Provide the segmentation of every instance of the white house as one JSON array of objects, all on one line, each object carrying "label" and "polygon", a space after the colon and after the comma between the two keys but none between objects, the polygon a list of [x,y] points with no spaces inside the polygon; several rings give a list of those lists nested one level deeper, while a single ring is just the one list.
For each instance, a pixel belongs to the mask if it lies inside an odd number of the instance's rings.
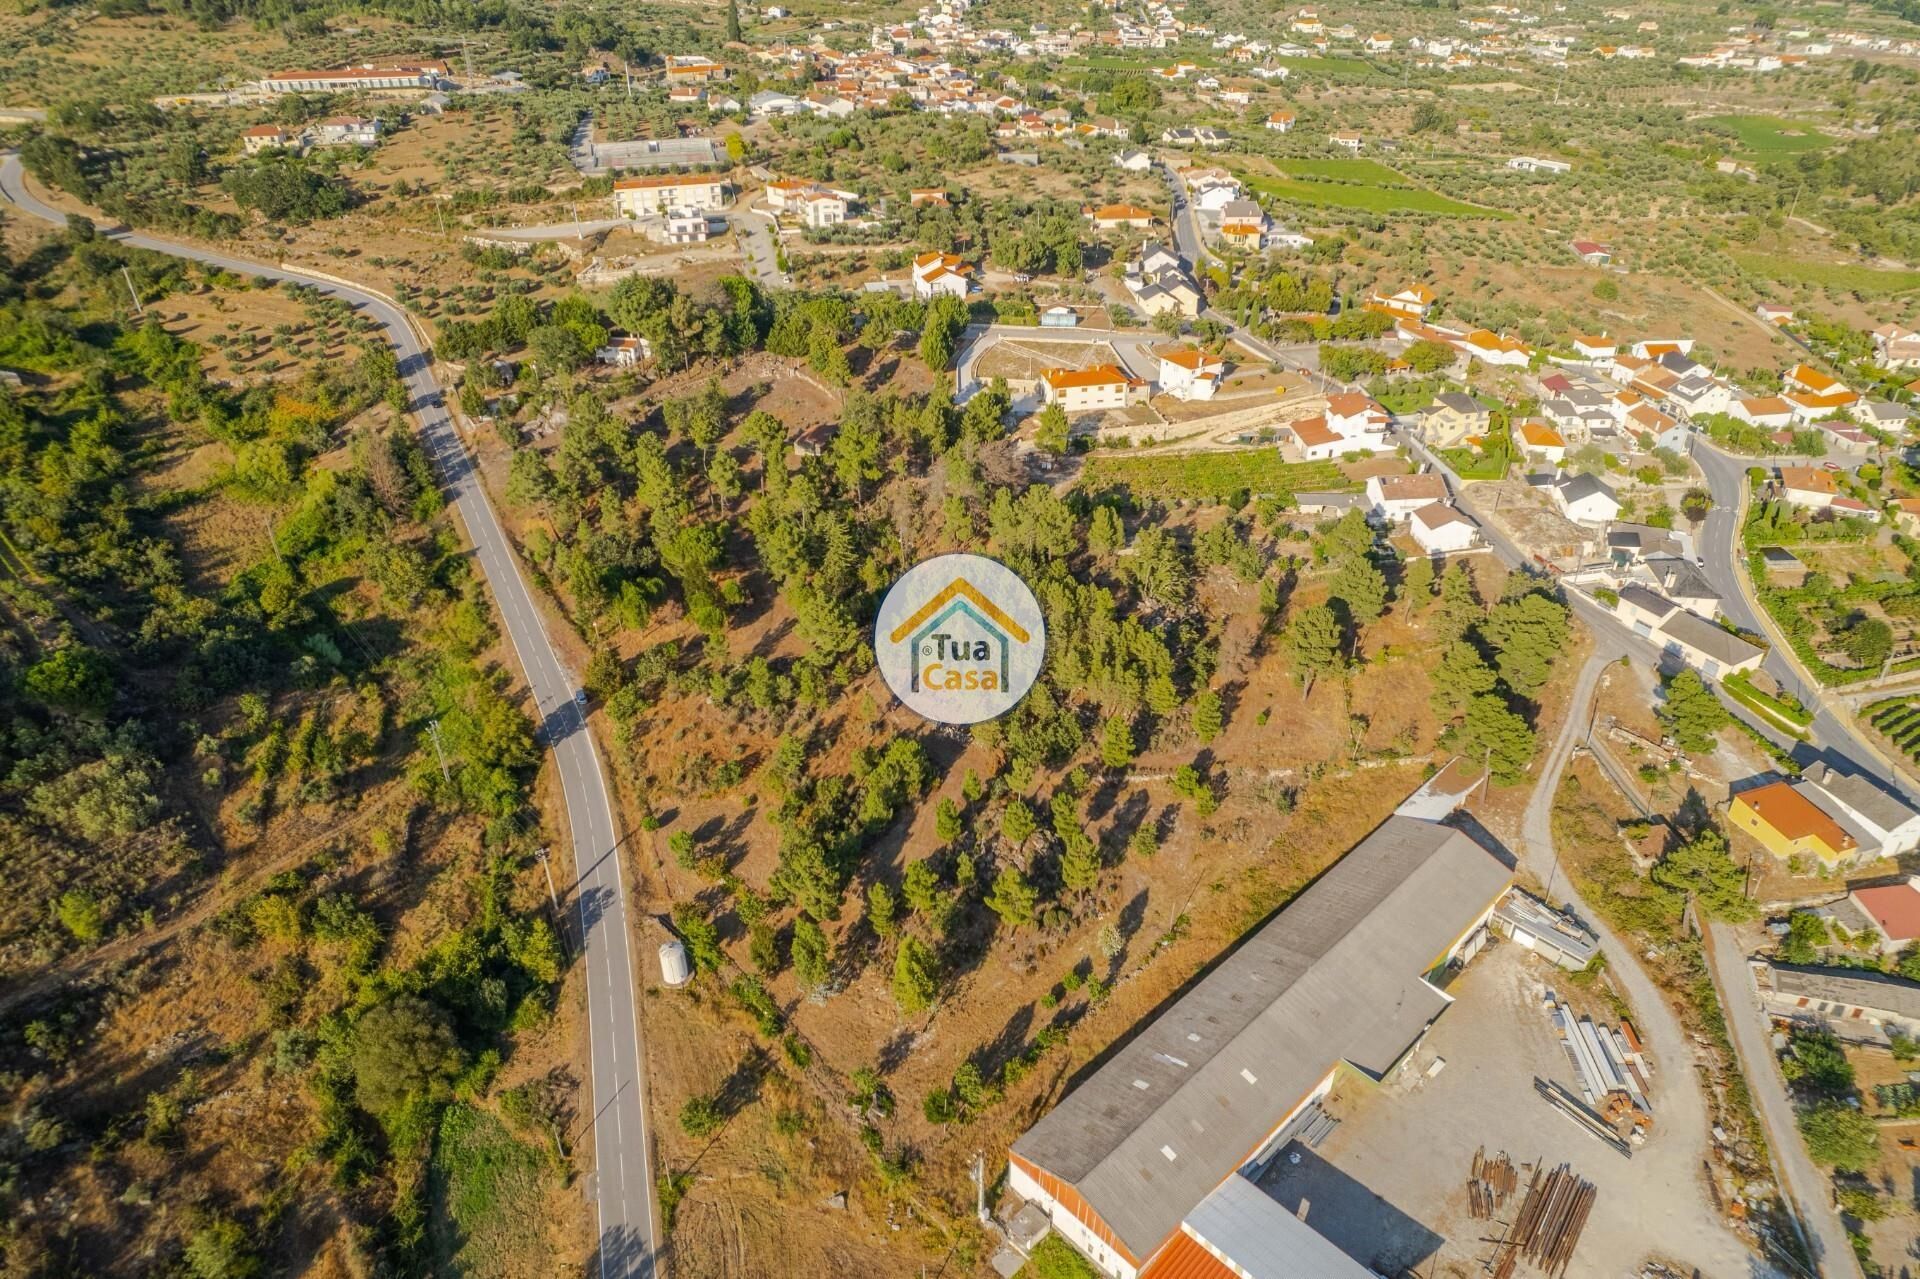
[{"label": "white house", "polygon": [[1113,164],[1129,172],[1144,172],[1152,167],[1152,158],[1147,152],[1140,150],[1127,150],[1115,153],[1112,160]]},{"label": "white house", "polygon": [[1886,324],[1872,331],[1872,336],[1879,364],[1890,369],[1920,369],[1920,332],[1915,332],[1894,324]]},{"label": "white house", "polygon": [[1783,466],[1779,469],[1779,485],[1781,496],[1789,505],[1813,509],[1825,508],[1834,505],[1839,496],[1833,475],[1817,467]]},{"label": "white house", "polygon": [[1405,521],[1415,512],[1429,505],[1446,503],[1448,496],[1444,481],[1436,472],[1408,475],[1372,476],[1365,484],[1369,516],[1379,524],[1395,524]]},{"label": "white house", "polygon": [[940,294],[964,299],[972,289],[972,268],[956,255],[931,252],[915,258],[912,265],[913,289],[916,298],[924,301]]},{"label": "white house", "polygon": [[1736,397],[1731,399],[1725,411],[1735,419],[1753,426],[1770,430],[1783,429],[1790,426],[1794,420],[1793,406],[1780,396],[1761,397]]},{"label": "white house", "polygon": [[1409,533],[1416,544],[1429,555],[1456,553],[1470,548],[1478,542],[1480,535],[1478,526],[1471,518],[1444,502],[1436,501],[1416,509],[1409,518]]},{"label": "white house", "polygon": [[1612,521],[1618,517],[1622,507],[1614,492],[1607,484],[1590,475],[1564,475],[1557,478],[1550,487],[1555,504],[1567,518],[1577,523],[1598,526]]},{"label": "white house", "polygon": [[1157,352],[1159,365],[1158,380],[1162,391],[1184,401],[1208,400],[1213,397],[1225,373],[1224,358],[1210,355],[1192,345]]},{"label": "white house", "polygon": [[1040,382],[1045,404],[1059,404],[1067,414],[1099,412],[1125,408],[1145,389],[1145,384],[1131,377],[1117,366],[1109,364],[1074,370],[1056,368],[1043,371]]},{"label": "white house", "polygon": [[1281,109],[1271,112],[1265,122],[1265,128],[1284,133],[1292,130],[1297,116],[1293,111]]},{"label": "white house", "polygon": [[630,219],[664,214],[674,209],[716,210],[724,208],[727,200],[727,184],[723,179],[688,175],[657,175],[621,178],[612,183],[616,215]]},{"label": "white house", "polygon": [[323,146],[349,145],[370,147],[377,144],[382,128],[379,119],[354,116],[340,116],[324,119],[315,125],[311,135],[316,145]]},{"label": "white house", "polygon": [[1348,392],[1327,396],[1326,418],[1331,428],[1344,434],[1383,434],[1390,424],[1390,416],[1382,406],[1367,395]]},{"label": "white house", "polygon": [[242,133],[243,148],[246,154],[253,155],[265,150],[286,148],[294,143],[294,135],[279,125],[265,124],[251,127]]},{"label": "white house", "polygon": [[1540,172],[1556,174],[1569,172],[1572,166],[1569,162],[1526,156],[1514,156],[1507,163],[1507,168],[1515,170],[1529,172]]},{"label": "white house", "polygon": [[802,219],[806,226],[812,229],[819,229],[843,224],[847,219],[849,211],[848,201],[839,193],[827,191],[816,191],[807,197],[802,207]]},{"label": "white house", "polygon": [[1860,828],[1855,837],[1866,835],[1860,844],[1878,843],[1878,856],[1894,857],[1920,847],[1920,813],[1861,774],[1839,772],[1823,761],[1807,766],[1800,783],[1817,791],[1821,808],[1844,815]]},{"label": "white house", "polygon": [[709,239],[712,233],[712,225],[707,211],[692,209],[676,209],[668,212],[664,220],[664,234],[667,242],[679,244],[703,243]]},{"label": "white house", "polygon": [[643,359],[651,359],[652,351],[650,342],[646,337],[622,334],[613,334],[608,339],[607,344],[595,350],[595,359],[600,363],[621,367],[631,367]]},{"label": "white house", "polygon": [[1564,460],[1567,450],[1567,443],[1562,434],[1546,423],[1533,419],[1527,419],[1518,424],[1519,441],[1526,454],[1556,466]]}]

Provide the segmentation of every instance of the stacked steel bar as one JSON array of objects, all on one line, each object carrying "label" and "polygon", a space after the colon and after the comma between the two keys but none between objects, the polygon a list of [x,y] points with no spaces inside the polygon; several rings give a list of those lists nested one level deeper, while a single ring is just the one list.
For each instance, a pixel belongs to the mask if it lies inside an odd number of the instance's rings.
[{"label": "stacked steel bar", "polygon": [[1564,1163],[1548,1174],[1536,1170],[1514,1223],[1497,1246],[1490,1268],[1496,1279],[1509,1279],[1522,1256],[1549,1276],[1563,1275],[1590,1214],[1597,1192],[1593,1184],[1575,1175]]},{"label": "stacked steel bar", "polygon": [[1517,1170],[1504,1150],[1492,1158],[1487,1157],[1483,1146],[1476,1151],[1472,1161],[1468,1185],[1471,1215],[1476,1219],[1485,1220],[1492,1219],[1517,1187]]}]

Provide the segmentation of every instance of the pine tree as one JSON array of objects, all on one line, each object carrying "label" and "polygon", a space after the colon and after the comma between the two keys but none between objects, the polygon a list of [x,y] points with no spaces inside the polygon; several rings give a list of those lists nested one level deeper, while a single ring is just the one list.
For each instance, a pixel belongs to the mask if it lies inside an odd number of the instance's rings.
[{"label": "pine tree", "polygon": [[911,1016],[930,1007],[937,992],[938,976],[938,961],[930,948],[916,938],[910,936],[903,939],[896,954],[891,991],[901,1011]]},{"label": "pine tree", "polygon": [[1425,555],[1417,555],[1406,562],[1402,583],[1401,595],[1413,609],[1417,609],[1426,603],[1431,597],[1435,574],[1432,559]]},{"label": "pine tree", "polygon": [[1437,716],[1444,720],[1455,717],[1475,698],[1492,692],[1497,683],[1497,674],[1486,663],[1476,648],[1467,640],[1456,640],[1444,649],[1440,662],[1432,673],[1430,702]]},{"label": "pine tree", "polygon": [[1303,684],[1304,694],[1310,694],[1313,681],[1320,673],[1338,668],[1340,661],[1340,648],[1343,637],[1338,619],[1326,604],[1317,604],[1301,610],[1288,624],[1282,642],[1292,662],[1296,676]]},{"label": "pine tree", "polygon": [[1076,830],[1062,838],[1064,846],[1060,866],[1063,885],[1071,892],[1081,893],[1097,882],[1101,868],[1101,863],[1096,842],[1082,830]]},{"label": "pine tree", "polygon": [[1683,750],[1698,753],[1713,750],[1717,733],[1732,722],[1732,716],[1695,671],[1686,668],[1665,685],[1664,704],[1658,709],[1658,717]]},{"label": "pine tree", "polygon": [[1057,456],[1066,454],[1069,449],[1069,424],[1065,411],[1057,401],[1046,405],[1037,416],[1034,438],[1035,445],[1042,450]]},{"label": "pine tree", "polygon": [[1346,559],[1335,572],[1329,585],[1330,595],[1346,603],[1350,619],[1357,625],[1362,626],[1375,622],[1382,614],[1387,600],[1387,585],[1384,575],[1365,555],[1356,555]]},{"label": "pine tree", "polygon": [[1536,735],[1523,717],[1511,710],[1504,699],[1496,693],[1486,693],[1469,700],[1462,721],[1448,732],[1445,740],[1469,760],[1487,763],[1495,782],[1511,784],[1522,779],[1535,748]]},{"label": "pine tree", "polygon": [[998,873],[985,900],[987,906],[1009,927],[1023,927],[1032,923],[1038,895],[1026,877],[1017,867],[1007,866]]},{"label": "pine tree", "polygon": [[1111,506],[1103,504],[1095,507],[1091,517],[1088,539],[1089,548],[1096,555],[1110,555],[1125,546],[1124,526],[1118,514]]},{"label": "pine tree", "polygon": [[1009,801],[1001,817],[1001,834],[1017,849],[1022,848],[1037,830],[1037,822],[1031,809],[1021,798],[1013,797]]},{"label": "pine tree", "polygon": [[883,939],[892,937],[897,929],[897,913],[898,905],[894,892],[884,883],[876,881],[869,885],[867,893],[868,921],[876,935]]},{"label": "pine tree", "polygon": [[1437,639],[1443,643],[1464,637],[1486,614],[1465,562],[1457,560],[1448,566],[1441,583],[1440,602],[1434,618],[1433,627]]},{"label": "pine tree", "polygon": [[942,845],[954,843],[964,831],[964,824],[958,807],[950,796],[941,800],[936,809],[936,836]]},{"label": "pine tree", "polygon": [[798,981],[802,988],[812,990],[826,983],[831,967],[831,945],[819,925],[804,915],[795,920],[790,951],[790,958]]},{"label": "pine tree", "polygon": [[1124,716],[1116,714],[1106,720],[1102,734],[1102,762],[1109,769],[1118,771],[1127,768],[1133,761],[1136,749],[1131,726]]},{"label": "pine tree", "polygon": [[1218,737],[1224,726],[1221,701],[1217,693],[1209,690],[1201,692],[1195,700],[1193,714],[1193,728],[1202,746],[1209,744]]}]

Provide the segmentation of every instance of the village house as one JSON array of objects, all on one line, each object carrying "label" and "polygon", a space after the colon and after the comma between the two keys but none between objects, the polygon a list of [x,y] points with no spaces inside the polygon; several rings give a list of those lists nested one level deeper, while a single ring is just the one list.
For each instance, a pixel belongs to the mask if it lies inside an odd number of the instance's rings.
[{"label": "village house", "polygon": [[1534,419],[1525,419],[1517,425],[1518,443],[1527,455],[1556,466],[1564,460],[1567,452],[1567,442],[1559,432],[1544,422]]},{"label": "village house", "polygon": [[1260,224],[1252,222],[1224,222],[1218,232],[1219,240],[1226,246],[1250,252],[1256,252],[1262,247],[1264,232]]},{"label": "village house", "polygon": [[1813,509],[1818,509],[1833,506],[1839,494],[1833,475],[1821,468],[1798,466],[1783,466],[1778,468],[1778,485],[1780,497],[1790,505]]},{"label": "village house", "polygon": [[269,149],[281,149],[295,144],[294,135],[281,126],[270,124],[261,124],[245,130],[242,135],[242,143],[245,154],[254,155]]},{"label": "village house", "polygon": [[1909,876],[1896,883],[1868,885],[1852,888],[1846,897],[1816,910],[1846,939],[1874,938],[1876,950],[1883,955],[1897,955],[1920,939],[1920,876]]},{"label": "village house", "polygon": [[1577,239],[1572,241],[1570,246],[1574,254],[1584,263],[1591,266],[1606,266],[1612,261],[1612,251],[1607,245],[1591,240]]},{"label": "village house", "polygon": [[1377,289],[1369,293],[1363,303],[1363,308],[1387,314],[1393,317],[1418,321],[1423,320],[1433,306],[1436,299],[1433,291],[1424,285],[1417,284],[1405,287],[1392,294],[1386,294]]},{"label": "village house", "polygon": [[630,219],[662,215],[675,208],[718,210],[726,206],[728,187],[722,178],[691,175],[656,175],[619,178],[613,182],[613,195],[616,215]]},{"label": "village house", "polygon": [[1283,109],[1271,112],[1265,122],[1265,128],[1283,133],[1289,132],[1293,127],[1297,116],[1293,111]]},{"label": "village house", "polygon": [[1507,167],[1514,170],[1557,174],[1569,172],[1572,166],[1569,162],[1526,156],[1514,156],[1507,163]]},{"label": "village house", "polygon": [[635,366],[640,360],[653,358],[650,340],[642,336],[629,335],[617,332],[609,335],[606,343],[595,351],[596,362],[622,368]]},{"label": "village house", "polygon": [[1211,400],[1225,375],[1226,364],[1223,357],[1211,355],[1191,345],[1156,351],[1159,365],[1158,382],[1162,391],[1184,401]]},{"label": "village house", "polygon": [[1879,858],[1898,857],[1920,847],[1920,814],[1896,795],[1880,787],[1864,773],[1843,773],[1822,760],[1809,765],[1798,780],[1801,787],[1825,810],[1845,825],[1869,855]]},{"label": "village house", "polygon": [[1058,404],[1069,415],[1124,409],[1145,392],[1146,384],[1130,376],[1117,366],[1106,364],[1078,370],[1054,368],[1043,371],[1040,382],[1045,404]]},{"label": "village house", "polygon": [[1114,153],[1112,164],[1129,172],[1139,173],[1149,170],[1152,166],[1152,158],[1147,152],[1139,150],[1129,150]]},{"label": "village house", "polygon": [[1361,151],[1364,146],[1364,138],[1360,133],[1352,131],[1337,131],[1329,135],[1329,141],[1331,145],[1342,148],[1354,153]]},{"label": "village house", "polygon": [[1622,506],[1612,488],[1596,477],[1589,475],[1560,475],[1549,486],[1550,496],[1561,513],[1574,522],[1597,527],[1617,519]]},{"label": "village house", "polygon": [[1860,854],[1860,842],[1800,787],[1787,780],[1780,780],[1734,793],[1726,811],[1729,824],[1753,837],[1767,851],[1778,859],[1808,858],[1829,870],[1853,863]]},{"label": "village house", "polygon": [[1156,220],[1152,210],[1132,204],[1110,204],[1098,208],[1084,207],[1081,214],[1099,230],[1108,230],[1117,228],[1150,229]]},{"label": "village house", "polygon": [[1803,1026],[1826,1029],[1844,1040],[1888,1047],[1895,1032],[1909,1039],[1920,1038],[1920,985],[1875,971],[1852,967],[1801,967],[1752,958],[1750,964],[1763,1010],[1769,1015]]},{"label": "village house", "polygon": [[1791,323],[1795,317],[1794,307],[1786,304],[1763,302],[1756,305],[1755,312],[1759,318],[1777,327]]},{"label": "village house", "polygon": [[1434,402],[1422,411],[1419,428],[1422,440],[1434,448],[1451,448],[1459,446],[1467,437],[1484,435],[1491,427],[1491,410],[1467,393],[1450,391],[1437,394]]},{"label": "village house", "polygon": [[1873,330],[1872,334],[1877,360],[1883,367],[1894,370],[1909,369],[1920,369],[1920,332],[1911,331],[1894,324],[1887,324]]},{"label": "village house", "polygon": [[1576,335],[1571,342],[1572,348],[1586,360],[1596,364],[1606,364],[1613,361],[1618,352],[1618,343],[1607,335]]},{"label": "village house", "polygon": [[1648,588],[1636,584],[1621,587],[1614,610],[1638,636],[1651,640],[1661,651],[1662,665],[1670,670],[1680,665],[1693,668],[1710,681],[1735,672],[1758,668],[1765,651]]},{"label": "village house", "polygon": [[973,268],[956,255],[930,252],[914,258],[911,266],[914,296],[921,302],[942,295],[965,299],[973,288]]},{"label": "village house", "polygon": [[315,124],[309,133],[316,146],[358,146],[371,147],[377,144],[382,128],[379,119],[354,116],[338,116],[324,119]]},{"label": "village house", "polygon": [[723,79],[728,75],[724,66],[703,55],[666,55],[663,60],[665,65],[665,80],[669,86],[688,83],[701,83]]},{"label": "village house", "polygon": [[1447,502],[1449,496],[1443,479],[1438,473],[1427,472],[1409,475],[1372,476],[1365,483],[1369,516],[1376,524],[1389,525],[1405,522],[1416,510],[1431,504]]},{"label": "village house", "polygon": [[1417,509],[1409,516],[1408,531],[1414,542],[1428,555],[1442,555],[1460,552],[1471,548],[1481,540],[1479,526],[1469,517],[1445,502],[1435,501]]},{"label": "village house", "polygon": [[1755,427],[1772,430],[1788,428],[1794,420],[1793,407],[1785,399],[1775,396],[1747,397],[1731,397],[1726,410],[1727,414],[1737,420]]},{"label": "village house", "polygon": [[1365,394],[1353,392],[1345,392],[1327,396],[1326,416],[1329,424],[1335,430],[1349,435],[1361,433],[1383,435],[1391,424],[1391,417],[1381,405]]},{"label": "village house", "polygon": [[293,70],[269,74],[260,81],[260,91],[271,94],[294,93],[334,93],[406,89],[435,90],[449,78],[449,68],[443,60],[422,60],[378,64],[368,63],[328,70]]}]

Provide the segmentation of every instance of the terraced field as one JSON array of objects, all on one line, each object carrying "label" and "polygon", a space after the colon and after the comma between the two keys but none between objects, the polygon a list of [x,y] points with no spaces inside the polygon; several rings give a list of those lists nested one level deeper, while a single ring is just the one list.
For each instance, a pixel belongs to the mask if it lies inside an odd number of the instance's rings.
[{"label": "terraced field", "polygon": [[1265,177],[1257,175],[1242,175],[1248,186],[1263,194],[1303,204],[1352,208],[1385,213],[1402,212],[1446,216],[1510,219],[1513,215],[1505,211],[1462,202],[1432,191],[1403,184],[1407,180],[1396,173],[1392,175],[1399,184],[1391,186],[1356,182]]},{"label": "terraced field", "polygon": [[1334,461],[1288,463],[1275,447],[1246,450],[1157,456],[1100,456],[1088,461],[1081,486],[1095,494],[1124,487],[1135,499],[1167,499],[1224,500],[1242,492],[1252,497],[1289,496],[1303,490],[1340,490],[1354,487]]},{"label": "terraced field", "polygon": [[1760,157],[1777,156],[1822,149],[1834,145],[1836,140],[1819,132],[1812,124],[1768,115],[1727,115],[1705,118],[1698,123],[1723,129],[1734,133],[1744,151]]},{"label": "terraced field", "polygon": [[1790,255],[1735,251],[1731,255],[1743,269],[1775,281],[1821,288],[1838,288],[1864,298],[1890,297],[1920,290],[1920,269],[1883,269],[1854,264],[1825,262]]},{"label": "terraced field", "polygon": [[1870,704],[1862,709],[1861,718],[1889,740],[1899,752],[1915,762],[1920,764],[1920,700],[1911,694]]}]

